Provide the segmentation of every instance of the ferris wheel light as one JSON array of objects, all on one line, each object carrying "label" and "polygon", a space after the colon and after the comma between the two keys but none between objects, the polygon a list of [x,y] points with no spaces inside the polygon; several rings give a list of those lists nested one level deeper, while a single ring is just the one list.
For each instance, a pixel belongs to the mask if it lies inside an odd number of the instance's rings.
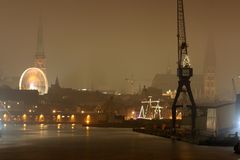
[{"label": "ferris wheel light", "polygon": [[34,84],[35,83],[30,83],[30,85],[29,89],[32,90],[36,90],[37,89]]},{"label": "ferris wheel light", "polygon": [[36,90],[38,91],[40,95],[46,94],[48,91],[48,83],[47,78],[45,74],[41,69],[32,67],[34,68],[29,68],[24,71],[21,76],[19,83],[19,89],[22,90]]}]

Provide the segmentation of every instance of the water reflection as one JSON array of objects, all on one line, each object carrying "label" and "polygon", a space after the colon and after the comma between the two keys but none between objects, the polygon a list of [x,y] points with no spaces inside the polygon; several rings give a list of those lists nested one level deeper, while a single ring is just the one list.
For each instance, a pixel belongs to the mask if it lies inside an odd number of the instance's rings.
[{"label": "water reflection", "polygon": [[[238,157],[232,153],[232,148],[222,147],[210,147],[194,145],[187,143],[177,141],[173,144],[171,140],[154,136],[136,133],[129,129],[124,129],[120,128],[116,129],[110,128],[81,127],[77,124],[74,123],[70,124],[62,124],[60,129],[57,128],[58,124],[51,124],[47,125],[41,124],[34,125],[30,124],[26,124],[27,129],[23,132],[24,124],[20,124],[16,125],[12,124],[8,124],[7,128],[2,131],[2,137],[0,140],[0,148],[10,148],[7,150],[2,150],[2,153],[8,152],[8,154],[1,154],[1,159],[20,159],[23,157],[26,159],[51,159],[51,148],[54,152],[61,148],[61,152],[66,150],[68,155],[74,155],[74,159],[116,159],[116,153],[119,153],[119,149],[121,149],[117,159],[185,159],[192,160],[197,158],[202,159],[214,160],[215,159],[238,159]],[[57,151],[59,159],[68,159],[60,154],[66,155]],[[24,152],[31,150],[32,146],[36,148],[36,152]],[[74,126],[74,129],[70,128]],[[58,134],[61,137],[57,137]],[[70,149],[69,144],[71,144]]]},{"label": "water reflection", "polygon": [[75,123],[71,124],[71,129],[75,129],[75,124],[73,124]]},{"label": "water reflection", "polygon": [[90,130],[90,127],[88,126],[86,126],[86,136],[89,137],[90,133],[89,134]]},{"label": "water reflection", "polygon": [[18,124],[10,124],[4,123],[2,126],[2,132],[6,135],[20,135],[26,137],[24,136],[30,137],[28,136],[35,137],[47,137],[52,136],[50,137],[65,136],[74,136],[79,135],[90,136],[90,130],[92,133],[92,128],[88,127],[90,126],[83,127],[79,124],[74,123],[66,124],[61,123],[51,124],[40,123],[38,124],[30,124],[26,123]]},{"label": "water reflection", "polygon": [[58,130],[61,129],[61,124],[57,124],[57,128]]},{"label": "water reflection", "polygon": [[23,127],[24,132],[25,131],[27,127],[27,126],[24,122]]},{"label": "water reflection", "polygon": [[40,124],[40,128],[41,130],[44,129],[44,124]]}]

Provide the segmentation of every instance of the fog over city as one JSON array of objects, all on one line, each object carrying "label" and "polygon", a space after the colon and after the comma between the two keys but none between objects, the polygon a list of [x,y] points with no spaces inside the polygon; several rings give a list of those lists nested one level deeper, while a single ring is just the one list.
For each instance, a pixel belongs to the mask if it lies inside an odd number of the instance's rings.
[{"label": "fog over city", "polygon": [[[25,69],[32,66],[37,44],[37,33],[39,26],[39,19],[42,18],[43,32],[43,40],[46,59],[48,79],[51,85],[58,75],[61,86],[75,88],[112,89],[123,90],[127,88],[126,78],[130,78],[135,80],[137,85],[150,85],[155,74],[160,73],[166,73],[167,68],[171,68],[172,74],[176,73],[177,50],[176,46],[177,42],[176,35],[176,0],[152,0],[148,1],[144,0],[87,0],[83,1],[71,0],[9,0],[0,0],[0,50],[1,60],[0,67],[1,73],[5,76],[20,76]],[[211,51],[215,52],[217,69],[216,68],[218,96],[225,96],[233,93],[231,81],[232,78],[240,73],[239,61],[240,57],[240,48],[239,41],[240,33],[239,10],[240,4],[240,0],[185,0],[186,25],[189,50],[189,54],[195,74],[202,74],[205,62],[205,56]]]}]

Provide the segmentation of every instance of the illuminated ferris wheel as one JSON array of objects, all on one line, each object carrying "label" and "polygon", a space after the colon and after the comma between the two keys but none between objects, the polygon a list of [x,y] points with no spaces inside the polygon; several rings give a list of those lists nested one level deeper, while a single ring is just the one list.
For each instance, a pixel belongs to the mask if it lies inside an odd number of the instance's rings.
[{"label": "illuminated ferris wheel", "polygon": [[41,96],[42,95],[47,94],[48,90],[48,83],[47,78],[45,74],[41,69],[33,67],[34,68],[29,68],[24,71],[21,76],[19,83],[19,89],[22,90],[37,90]]}]

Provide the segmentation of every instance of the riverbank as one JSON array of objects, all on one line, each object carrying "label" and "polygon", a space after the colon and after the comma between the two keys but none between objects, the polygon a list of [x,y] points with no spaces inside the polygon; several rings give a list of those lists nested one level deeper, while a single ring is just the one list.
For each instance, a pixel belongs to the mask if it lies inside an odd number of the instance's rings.
[{"label": "riverbank", "polygon": [[217,137],[202,135],[198,133],[194,136],[192,136],[191,132],[175,132],[177,133],[173,135],[171,131],[171,130],[152,129],[140,128],[133,128],[134,133],[135,132],[153,135],[162,137],[170,139],[175,140],[186,142],[199,145],[216,146],[233,146],[239,141],[239,137],[234,135],[233,135],[226,137]]}]

